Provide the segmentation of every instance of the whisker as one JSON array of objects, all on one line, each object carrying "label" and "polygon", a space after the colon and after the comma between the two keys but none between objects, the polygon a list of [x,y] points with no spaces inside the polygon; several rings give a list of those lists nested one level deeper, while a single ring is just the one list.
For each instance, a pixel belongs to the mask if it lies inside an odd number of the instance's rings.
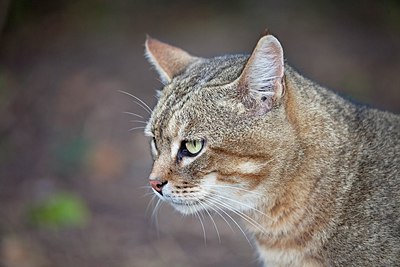
[{"label": "whisker", "polygon": [[250,193],[255,195],[264,196],[266,195],[259,193],[249,190],[238,187],[225,185],[201,185],[201,187],[206,187],[223,188],[227,188],[239,190]]},{"label": "whisker", "polygon": [[158,199],[158,200],[154,208],[153,209],[152,216],[151,214],[152,219],[157,231],[157,236],[159,235],[158,231],[159,227],[158,222],[158,210],[160,206],[161,206],[163,202],[162,203],[162,199]]},{"label": "whisker", "polygon": [[144,129],[147,127],[141,126],[139,127],[135,127],[128,130],[129,131],[131,131],[139,129]]},{"label": "whisker", "polygon": [[130,120],[130,122],[136,122],[140,123],[147,124],[147,122],[139,120]]},{"label": "whisker", "polygon": [[207,206],[205,202],[204,205],[200,202],[197,204],[200,204],[208,215],[211,220],[211,221],[213,224],[216,231],[218,237],[219,243],[221,243],[221,239],[220,236],[219,231],[215,222],[213,218],[208,210],[208,204]]},{"label": "whisker", "polygon": [[208,205],[207,208],[209,208],[219,215],[227,224],[232,231],[234,231],[234,230],[231,225],[225,218],[222,214],[221,216],[221,213],[217,212],[219,211],[217,210],[211,205],[208,203],[214,204],[212,203],[206,199],[204,199],[205,203],[209,204]]},{"label": "whisker", "polygon": [[239,224],[226,212],[221,208],[219,207],[220,203],[214,202],[211,201],[215,199],[209,198],[209,201],[214,204],[216,208],[217,208],[227,216],[228,216],[228,218],[232,220],[232,221],[238,228],[242,233],[247,241],[251,247],[253,247],[252,243],[250,241],[245,232]]},{"label": "whisker", "polygon": [[138,114],[131,112],[121,112],[124,114],[132,115],[140,118],[145,119],[144,117]]},{"label": "whisker", "polygon": [[203,230],[204,242],[206,246],[207,244],[206,232],[203,221],[201,217],[201,213],[200,213],[197,211],[195,211],[195,213],[197,216],[200,222],[201,226]]},{"label": "whisker", "polygon": [[142,197],[146,197],[151,195],[155,195],[154,194],[153,192],[146,192],[148,193],[144,193]]},{"label": "whisker", "polygon": [[[269,219],[270,219],[270,216],[259,210],[249,205],[233,199],[223,196],[219,194],[217,196],[224,199],[237,203],[252,210],[261,214],[265,216]],[[218,192],[214,190],[210,190],[212,194],[217,195],[214,193],[212,192]]]},{"label": "whisker", "polygon": [[[143,108],[150,114],[152,113],[152,110],[144,101],[137,97],[132,94],[129,93],[125,91],[119,90],[118,91],[118,92],[125,94],[137,100],[137,101],[132,101],[136,103]],[[138,100],[140,102],[137,102]]]},{"label": "whisker", "polygon": [[155,217],[158,206],[160,205],[161,199],[158,199],[156,204],[154,208],[153,207],[152,215],[151,216],[153,220],[154,218]]},{"label": "whisker", "polygon": [[192,206],[188,206],[190,209],[192,214],[194,214],[194,215],[199,221],[203,232],[203,236],[205,244],[206,246],[206,235],[205,228],[203,222],[200,217],[197,210]]},{"label": "whisker", "polygon": [[144,189],[149,189],[153,188],[149,185],[144,185],[146,186],[139,186],[139,188]]},{"label": "whisker", "polygon": [[148,204],[145,211],[145,215],[148,215],[149,209],[152,204],[153,206],[154,201],[156,197],[156,195],[153,195]]},{"label": "whisker", "polygon": [[225,208],[239,216],[250,224],[252,225],[260,231],[265,233],[266,231],[260,224],[250,217],[242,212],[236,209],[227,203],[221,201],[214,198],[214,202],[215,201],[221,205],[219,206],[225,207]]}]

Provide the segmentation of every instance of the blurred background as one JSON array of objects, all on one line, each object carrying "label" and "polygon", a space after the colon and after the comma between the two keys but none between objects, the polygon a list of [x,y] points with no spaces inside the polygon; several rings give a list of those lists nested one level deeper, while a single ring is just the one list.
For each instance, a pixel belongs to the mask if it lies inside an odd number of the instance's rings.
[{"label": "blurred background", "polygon": [[196,218],[183,217],[165,205],[152,217],[153,204],[146,210],[151,198],[148,194],[147,179],[151,166],[148,142],[141,130],[127,131],[133,127],[144,126],[130,121],[138,118],[122,112],[135,112],[148,119],[147,112],[118,90],[129,92],[144,100],[152,108],[155,103],[155,90],[161,87],[158,77],[143,57],[145,34],[184,48],[193,54],[206,57],[226,53],[250,52],[262,31],[267,28],[278,37],[283,45],[288,62],[306,76],[359,102],[394,112],[400,112],[400,1],[253,1],[225,0],[221,1],[113,0],[52,1],[48,0],[0,0],[0,267],[88,267],[117,266],[121,267],[150,266],[259,266],[255,251],[232,222],[233,232],[221,218],[215,218],[221,238],[219,242],[213,223],[205,218],[206,242],[200,224]]}]

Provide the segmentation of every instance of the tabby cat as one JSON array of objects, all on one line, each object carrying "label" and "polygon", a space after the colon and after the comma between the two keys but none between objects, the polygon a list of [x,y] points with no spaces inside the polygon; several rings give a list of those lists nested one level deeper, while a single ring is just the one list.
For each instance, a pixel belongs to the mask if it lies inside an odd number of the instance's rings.
[{"label": "tabby cat", "polygon": [[144,133],[152,138],[151,146],[154,163],[149,179],[154,193],[182,213],[212,212],[224,216],[231,212],[239,214],[253,237],[261,259],[266,266],[400,266],[400,116],[354,104],[302,76],[285,63],[282,46],[273,35],[264,35],[259,40],[251,55],[226,55],[208,59],[193,56],[178,48],[148,37],[146,41],[146,54],[165,84]]}]

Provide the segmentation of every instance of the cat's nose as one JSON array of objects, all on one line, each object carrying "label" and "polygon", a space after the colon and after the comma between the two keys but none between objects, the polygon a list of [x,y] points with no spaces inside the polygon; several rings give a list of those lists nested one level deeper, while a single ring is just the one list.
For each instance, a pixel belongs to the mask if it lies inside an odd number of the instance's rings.
[{"label": "cat's nose", "polygon": [[162,194],[162,190],[163,186],[167,184],[168,183],[167,181],[163,182],[162,182],[158,180],[149,180],[149,182],[153,189],[159,193],[160,195],[164,195]]}]

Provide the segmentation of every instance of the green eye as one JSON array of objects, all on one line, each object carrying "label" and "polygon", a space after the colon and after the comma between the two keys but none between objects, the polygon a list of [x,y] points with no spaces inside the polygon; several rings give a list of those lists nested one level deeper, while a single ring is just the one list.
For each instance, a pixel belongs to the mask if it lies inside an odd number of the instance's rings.
[{"label": "green eye", "polygon": [[180,160],[184,157],[193,157],[199,154],[201,151],[204,145],[204,140],[200,139],[196,140],[186,141],[182,141],[180,149],[177,156],[178,160]]},{"label": "green eye", "polygon": [[196,154],[200,152],[203,146],[203,142],[200,140],[195,140],[191,141],[186,141],[185,146],[188,152],[192,154]]}]

